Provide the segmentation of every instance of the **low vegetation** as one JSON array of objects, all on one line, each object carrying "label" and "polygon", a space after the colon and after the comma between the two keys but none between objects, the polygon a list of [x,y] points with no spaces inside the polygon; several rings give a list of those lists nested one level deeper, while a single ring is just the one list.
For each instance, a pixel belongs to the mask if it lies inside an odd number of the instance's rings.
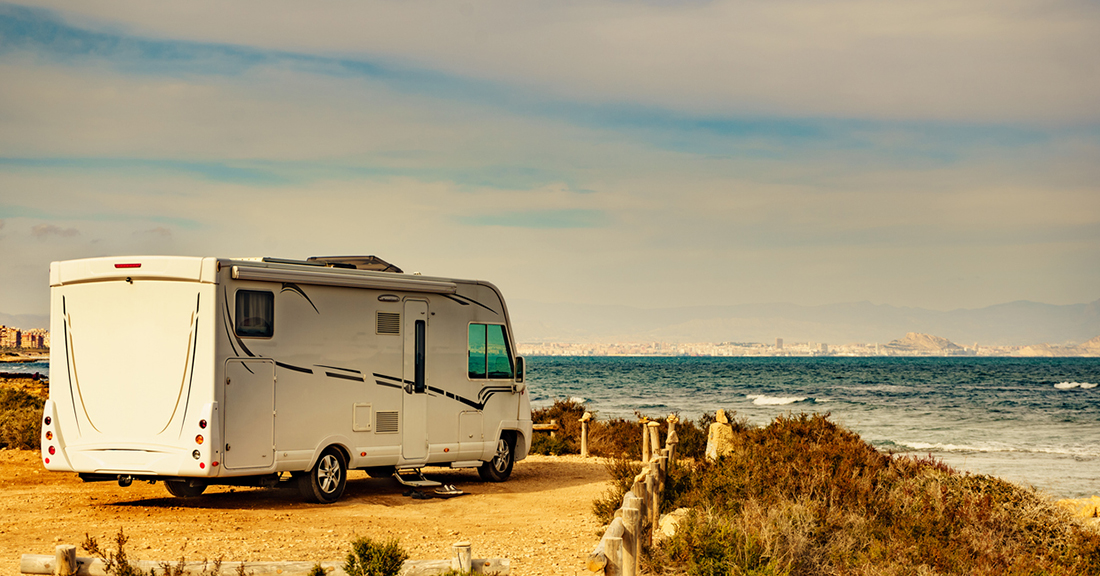
[{"label": "low vegetation", "polygon": [[[531,411],[534,423],[548,424],[553,420],[558,423],[559,429],[552,438],[549,433],[541,432],[535,434],[530,453],[550,455],[579,454],[581,425],[580,420],[587,410],[584,404],[570,400],[557,400],[552,406]],[[637,458],[641,451],[641,430],[638,424],[641,414],[636,414],[637,418],[630,420],[619,418],[601,420],[595,412],[589,424],[588,447],[590,455],[612,458]],[[714,420],[714,414],[703,415],[698,424],[689,420],[679,422],[675,427],[679,439],[679,453],[686,458],[702,458],[706,443],[706,429]],[[660,423],[659,434],[663,440],[667,435],[668,423],[662,417],[653,419]]]},{"label": "low vegetation", "polygon": [[[397,540],[375,541],[369,538],[360,538],[351,542],[351,548],[342,567],[348,576],[397,576],[408,557],[407,552],[401,548]],[[126,548],[128,538],[121,528],[114,539],[114,550],[101,546],[95,538],[86,534],[81,547],[103,562],[103,572],[109,576],[180,576],[197,573],[186,570],[187,564],[186,559],[181,557],[176,563],[164,562],[146,572],[142,570],[139,563],[129,558]],[[219,558],[212,562],[202,561],[201,570],[196,576],[216,576],[220,574],[223,559]],[[328,572],[317,562],[309,572],[309,576],[325,576]],[[237,565],[236,572],[237,576],[249,576],[253,573],[247,571],[242,563]],[[452,571],[448,576],[461,576]]]},{"label": "low vegetation", "polygon": [[[683,507],[690,509],[673,536],[652,547],[644,561],[649,573],[699,576],[738,575],[905,575],[1100,574],[1100,533],[1079,524],[1043,494],[990,476],[961,474],[935,460],[886,455],[823,415],[781,416],[765,427],[751,427],[736,422],[733,451],[714,462],[688,459],[670,467],[662,511]],[[607,464],[613,477],[613,490],[594,503],[594,512],[608,522],[640,467],[633,461],[614,459]]]},{"label": "low vegetation", "polygon": [[24,390],[16,388],[0,387],[0,448],[36,450],[40,448],[41,419],[45,402],[43,398],[31,394]]},{"label": "low vegetation", "polygon": [[363,537],[352,542],[352,551],[348,554],[343,567],[348,576],[395,576],[400,570],[402,565],[408,558],[408,554],[400,546],[398,540],[391,540],[379,542]]}]

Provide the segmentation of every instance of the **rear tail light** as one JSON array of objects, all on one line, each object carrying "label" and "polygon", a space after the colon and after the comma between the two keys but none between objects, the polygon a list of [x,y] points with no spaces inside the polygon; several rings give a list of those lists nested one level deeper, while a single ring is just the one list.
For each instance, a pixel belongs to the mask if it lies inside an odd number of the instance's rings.
[{"label": "rear tail light", "polygon": [[200,445],[204,443],[204,437],[201,435],[197,435],[195,438],[196,443]]},{"label": "rear tail light", "polygon": [[55,448],[56,447],[50,446],[48,448],[48,453],[51,455],[55,455]]},{"label": "rear tail light", "polygon": [[47,431],[46,434],[46,438],[47,440],[51,440],[53,439],[53,435],[52,431]]},{"label": "rear tail light", "polygon": [[140,268],[142,264],[138,263],[117,263],[113,266],[117,269],[125,269]]}]

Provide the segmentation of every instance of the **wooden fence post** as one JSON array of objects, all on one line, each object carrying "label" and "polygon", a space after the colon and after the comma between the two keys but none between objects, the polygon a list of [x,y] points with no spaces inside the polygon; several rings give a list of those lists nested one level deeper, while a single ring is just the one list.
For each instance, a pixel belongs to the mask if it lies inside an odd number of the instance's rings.
[{"label": "wooden fence post", "polygon": [[648,431],[647,420],[643,419],[641,422],[642,426],[642,450],[641,461],[643,465],[649,462],[650,454],[650,439]]},{"label": "wooden fence post", "polygon": [[586,411],[580,420],[581,424],[581,457],[586,459],[589,455],[588,450],[588,423],[592,418],[591,412]]},{"label": "wooden fence post", "polygon": [[641,523],[640,500],[636,496],[628,495],[628,501],[623,510],[623,516],[624,530],[622,556],[623,554],[622,570],[623,576],[637,576],[637,563],[640,552],[640,537]]},{"label": "wooden fence post", "polygon": [[669,457],[670,462],[674,462],[676,447],[679,441],[678,436],[675,430],[676,425],[680,419],[674,414],[670,414],[666,419],[669,425],[666,441],[666,447],[670,450]]},{"label": "wooden fence post", "polygon": [[650,460],[655,459],[660,449],[659,430],[659,423],[655,421],[651,421],[646,425],[649,429],[650,439]]},{"label": "wooden fence post", "polygon": [[550,423],[553,427],[550,431],[550,437],[555,439],[556,435],[556,431],[558,426],[558,422],[556,419],[552,419],[551,418]]},{"label": "wooden fence post", "polygon": [[452,569],[464,574],[470,573],[472,569],[472,544],[467,541],[455,542],[452,547],[453,555],[451,562]]},{"label": "wooden fence post", "polygon": [[605,576],[623,576],[622,565],[623,558],[622,549],[622,537],[610,537],[606,539],[604,552],[607,559],[607,563],[604,568],[604,572]]},{"label": "wooden fence post", "polygon": [[72,545],[56,545],[55,550],[54,576],[72,576],[77,573],[78,567],[76,556],[76,546]]}]

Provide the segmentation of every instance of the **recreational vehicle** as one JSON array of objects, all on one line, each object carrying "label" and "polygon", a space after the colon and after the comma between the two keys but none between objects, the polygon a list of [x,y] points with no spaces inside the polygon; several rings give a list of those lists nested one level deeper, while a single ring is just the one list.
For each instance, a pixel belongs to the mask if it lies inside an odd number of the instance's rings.
[{"label": "recreational vehicle", "polygon": [[307,259],[140,256],[83,259],[51,263],[51,385],[43,417],[41,458],[47,470],[77,473],[84,481],[162,482],[174,496],[196,496],[214,484],[271,486],[293,481],[305,497],[328,504],[342,495],[349,469],[365,470],[372,476],[395,474],[403,482],[429,486],[418,470],[426,465],[477,469],[483,480],[498,482],[508,479],[514,462],[527,456],[532,426],[522,358],[517,355],[506,305],[498,289],[488,282],[410,275],[376,257],[316,257]]}]

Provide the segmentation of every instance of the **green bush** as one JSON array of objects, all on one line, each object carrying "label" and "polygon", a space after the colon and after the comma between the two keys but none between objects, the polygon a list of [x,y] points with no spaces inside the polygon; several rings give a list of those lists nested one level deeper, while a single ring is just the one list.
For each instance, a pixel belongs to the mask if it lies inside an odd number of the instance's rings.
[{"label": "green bush", "polygon": [[343,567],[348,576],[396,576],[409,555],[400,546],[396,539],[383,542],[377,542],[369,538],[363,537],[352,542],[352,550],[347,556]]},{"label": "green bush", "polygon": [[530,449],[530,453],[546,455],[560,455],[576,453],[571,443],[559,437],[552,437],[547,433],[540,432],[535,434]]},{"label": "green bush", "polygon": [[22,390],[9,388],[0,388],[0,447],[12,449],[22,449],[35,450],[40,449],[41,421],[45,401]]}]

